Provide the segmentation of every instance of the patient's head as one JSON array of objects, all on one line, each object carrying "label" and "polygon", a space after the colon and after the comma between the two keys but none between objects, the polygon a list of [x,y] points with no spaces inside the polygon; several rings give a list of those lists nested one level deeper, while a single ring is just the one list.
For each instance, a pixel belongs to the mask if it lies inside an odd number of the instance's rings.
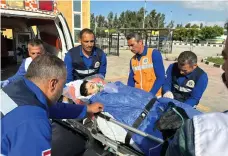
[{"label": "patient's head", "polygon": [[80,87],[80,94],[83,96],[88,96],[96,93],[99,92],[99,88],[96,83],[87,81],[83,81],[83,82]]}]

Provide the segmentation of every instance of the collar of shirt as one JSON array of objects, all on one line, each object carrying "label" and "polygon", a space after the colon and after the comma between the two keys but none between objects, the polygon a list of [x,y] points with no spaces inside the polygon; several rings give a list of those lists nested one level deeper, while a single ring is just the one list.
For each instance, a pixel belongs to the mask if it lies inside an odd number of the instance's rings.
[{"label": "collar of shirt", "polygon": [[[97,51],[96,53],[95,48],[93,48],[91,55],[88,57],[92,57],[92,55],[95,56],[97,55]],[[83,57],[87,57],[83,54],[82,50],[82,47],[80,45],[80,56]]]},{"label": "collar of shirt", "polygon": [[183,76],[189,79],[189,78],[193,73],[194,75],[194,73],[196,69],[196,67],[192,72],[187,75]]},{"label": "collar of shirt", "polygon": [[142,54],[136,54],[136,56],[139,60],[142,56],[146,56],[147,55],[147,51],[148,47],[146,46],[144,46],[144,49]]},{"label": "collar of shirt", "polygon": [[27,86],[36,96],[39,101],[43,104],[44,104],[47,109],[48,112],[48,107],[47,100],[45,96],[38,86],[37,86],[32,82],[29,80],[25,78],[23,78],[24,81]]}]

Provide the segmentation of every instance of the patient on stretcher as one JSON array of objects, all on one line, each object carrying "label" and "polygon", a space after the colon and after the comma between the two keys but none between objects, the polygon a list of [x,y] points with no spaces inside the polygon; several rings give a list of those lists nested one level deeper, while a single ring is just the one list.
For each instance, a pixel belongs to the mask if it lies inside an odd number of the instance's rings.
[{"label": "patient on stretcher", "polygon": [[86,97],[87,96],[93,95],[98,93],[104,90],[105,92],[110,93],[117,93],[118,91],[118,90],[117,86],[113,83],[101,84],[103,83],[97,83],[89,81],[84,80],[80,87],[80,93],[81,95]]},{"label": "patient on stretcher", "polygon": [[[134,123],[138,117],[139,117],[146,106],[154,96],[150,93],[139,89],[127,86],[122,83],[118,81],[114,83],[103,83],[91,81],[87,81],[77,80],[78,85],[75,88],[77,94],[75,97],[85,102],[87,98],[87,103],[99,102],[104,104],[104,110],[105,114],[115,119],[120,122],[129,126],[133,126]],[[138,129],[149,134],[162,139],[162,135],[160,131],[155,130],[155,124],[161,114],[167,110],[169,101],[173,102],[177,106],[183,108],[189,117],[189,118],[200,113],[191,107],[185,104],[171,99],[165,98],[157,99],[153,106],[148,113],[145,119],[141,123],[137,129]],[[157,143],[137,134],[132,135],[130,143],[133,147],[142,152],[146,155],[150,155],[159,156],[160,154],[161,146]],[[128,131],[118,126],[108,122],[101,118],[97,118],[98,126],[102,133],[106,136],[113,140],[120,142],[125,143],[125,139]]]}]

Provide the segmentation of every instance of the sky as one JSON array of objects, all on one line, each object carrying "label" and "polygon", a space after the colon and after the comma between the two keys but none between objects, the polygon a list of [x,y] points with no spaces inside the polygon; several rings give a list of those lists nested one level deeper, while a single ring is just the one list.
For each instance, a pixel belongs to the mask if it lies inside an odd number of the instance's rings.
[{"label": "sky", "polygon": [[[169,1],[158,1],[146,0],[146,10],[149,12],[154,9],[158,12],[164,13],[166,16],[166,23],[168,23],[172,20],[174,20],[175,24],[182,24],[184,25],[188,23],[194,24],[198,24],[202,23],[205,25],[211,26],[216,24],[220,26],[224,26],[225,21],[228,21],[228,1],[220,1],[216,0],[206,1]],[[100,15],[107,16],[110,11],[119,15],[123,11],[129,10],[134,11],[138,11],[140,8],[145,6],[145,0],[132,1],[128,0],[122,1],[105,1],[91,0],[91,13],[94,13],[96,15]]]}]

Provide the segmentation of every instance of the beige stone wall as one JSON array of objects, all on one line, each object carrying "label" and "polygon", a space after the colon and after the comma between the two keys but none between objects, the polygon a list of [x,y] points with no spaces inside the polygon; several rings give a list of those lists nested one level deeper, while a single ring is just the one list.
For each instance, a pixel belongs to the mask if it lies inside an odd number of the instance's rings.
[{"label": "beige stone wall", "polygon": [[72,24],[73,20],[72,22],[73,18],[72,20],[73,15],[73,11],[72,4],[73,6],[72,0],[63,0],[65,1],[61,0],[57,0],[57,8],[64,16],[65,17],[68,24],[69,28],[72,34],[73,26]]},{"label": "beige stone wall", "polygon": [[90,0],[82,0],[82,28],[90,28]]}]

